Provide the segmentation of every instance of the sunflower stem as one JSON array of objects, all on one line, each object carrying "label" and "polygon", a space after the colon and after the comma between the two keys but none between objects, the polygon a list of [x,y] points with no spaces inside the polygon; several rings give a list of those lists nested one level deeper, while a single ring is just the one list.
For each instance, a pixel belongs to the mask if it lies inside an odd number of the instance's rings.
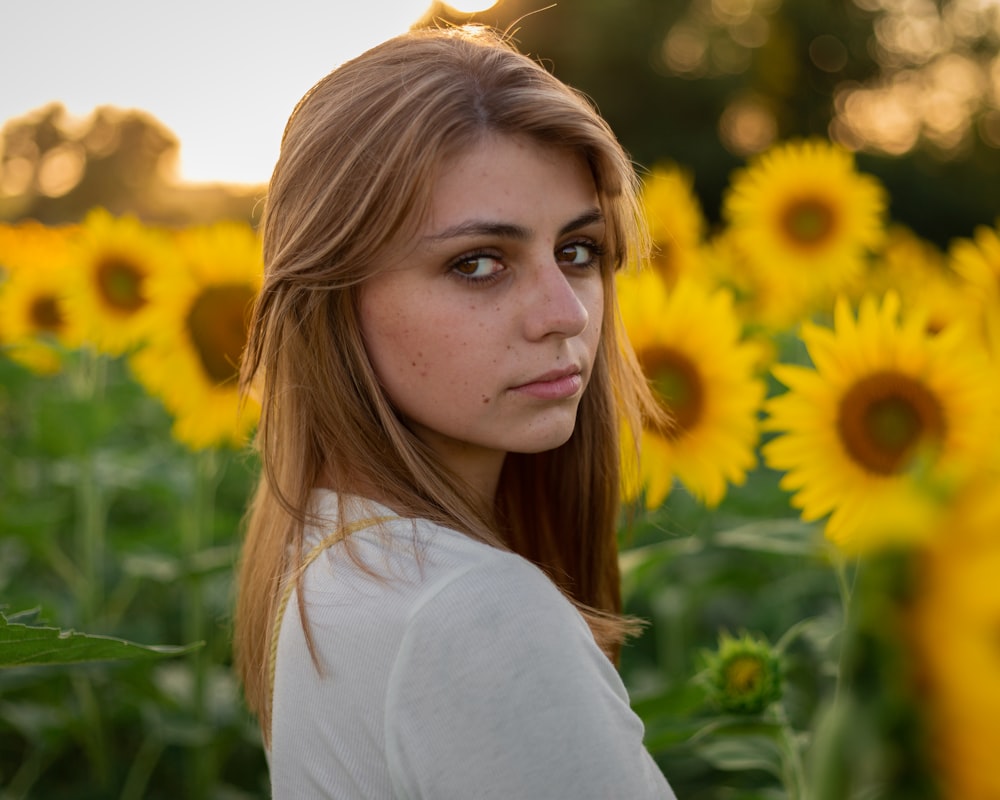
[{"label": "sunflower stem", "polygon": [[[842,617],[841,630],[839,639],[836,678],[833,702],[837,703],[846,687],[847,660],[849,653],[849,646],[850,628],[853,622],[852,615],[854,589],[861,564],[856,559],[851,565],[842,557],[838,556],[835,561],[835,570],[840,597]],[[849,567],[853,567],[850,576],[848,576]]]},{"label": "sunflower stem", "polygon": [[[100,479],[97,455],[97,438],[101,432],[101,426],[96,418],[89,415],[101,413],[107,380],[107,359],[93,348],[83,347],[66,377],[71,401],[79,406],[70,410],[93,424],[82,427],[84,436],[73,443],[72,456],[76,463],[76,475],[74,496],[76,516],[74,534],[76,569],[65,574],[72,577],[70,588],[76,600],[80,615],[79,624],[89,632],[103,632],[108,622],[104,613],[107,498]],[[73,675],[72,684],[87,735],[82,741],[97,785],[106,786],[110,775],[110,763],[101,705],[96,696],[92,679],[88,672]]]},{"label": "sunflower stem", "polygon": [[807,789],[805,773],[801,750],[796,733],[790,722],[784,706],[779,704],[776,710],[776,716],[780,726],[781,734],[780,746],[782,757],[782,766],[783,780],[788,796],[788,800],[807,800]]},{"label": "sunflower stem", "polygon": [[[83,625],[92,632],[97,630],[105,588],[104,558],[106,533],[105,528],[105,499],[98,473],[93,442],[84,442],[77,461],[78,474],[75,496],[77,508],[76,547],[81,579],[77,585],[77,596]],[[83,348],[77,369],[71,370],[68,377],[73,397],[96,409],[101,406],[107,374],[105,358],[90,348]]]},{"label": "sunflower stem", "polygon": [[103,543],[104,536],[103,523],[103,505],[101,497],[101,490],[92,456],[88,454],[81,460],[79,478],[77,484],[78,526],[78,554],[83,578],[80,583],[82,623],[88,631],[94,632],[104,594]]},{"label": "sunflower stem", "polygon": [[[213,525],[217,462],[215,450],[205,449],[194,454],[194,477],[191,503],[188,510],[182,543],[187,579],[186,601],[184,616],[185,642],[204,642],[207,638],[203,580],[198,564],[198,555],[210,545]],[[201,738],[208,735],[207,692],[208,655],[202,647],[192,654],[192,711],[199,734],[192,756],[188,798],[208,798],[213,781],[211,748]]]},{"label": "sunflower stem", "polygon": [[146,795],[148,784],[156,765],[165,749],[164,741],[154,734],[149,734],[143,741],[138,750],[128,771],[126,779],[119,800],[140,800]]},{"label": "sunflower stem", "polygon": [[79,673],[72,676],[72,685],[83,720],[81,742],[89,760],[95,786],[103,788],[108,786],[110,778],[110,758],[100,704],[96,695],[91,677],[86,674]]}]

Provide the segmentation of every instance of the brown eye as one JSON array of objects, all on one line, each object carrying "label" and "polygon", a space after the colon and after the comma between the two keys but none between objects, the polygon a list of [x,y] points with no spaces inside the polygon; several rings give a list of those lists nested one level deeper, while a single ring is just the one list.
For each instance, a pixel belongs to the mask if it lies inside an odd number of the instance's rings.
[{"label": "brown eye", "polygon": [[598,259],[599,253],[595,245],[587,242],[575,242],[560,247],[556,252],[557,259],[560,263],[576,266],[592,266]]},{"label": "brown eye", "polygon": [[464,258],[453,265],[451,270],[462,277],[473,280],[481,280],[489,277],[503,270],[503,265],[497,258],[487,255],[476,255]]}]

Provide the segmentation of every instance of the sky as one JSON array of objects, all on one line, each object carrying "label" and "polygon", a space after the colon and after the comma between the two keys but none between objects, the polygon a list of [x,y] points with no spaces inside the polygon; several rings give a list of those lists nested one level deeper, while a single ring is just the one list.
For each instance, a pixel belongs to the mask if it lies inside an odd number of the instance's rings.
[{"label": "sky", "polygon": [[59,100],[73,116],[85,117],[99,105],[148,110],[180,139],[180,179],[199,182],[261,183],[267,180],[276,159],[282,129],[296,102],[314,83],[339,64],[380,41],[404,31],[428,9],[431,0],[287,0],[266,2],[217,0],[0,0],[0,123]]}]

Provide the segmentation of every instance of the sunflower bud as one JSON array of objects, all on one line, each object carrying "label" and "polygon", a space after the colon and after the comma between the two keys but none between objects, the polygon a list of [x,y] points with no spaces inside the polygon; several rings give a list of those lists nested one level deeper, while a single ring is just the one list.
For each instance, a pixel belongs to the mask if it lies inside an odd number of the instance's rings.
[{"label": "sunflower bud", "polygon": [[716,652],[705,652],[706,667],[701,676],[707,688],[710,701],[724,712],[747,714],[759,714],[782,696],[782,666],[780,658],[766,639],[753,637],[747,633],[736,639],[722,632]]}]

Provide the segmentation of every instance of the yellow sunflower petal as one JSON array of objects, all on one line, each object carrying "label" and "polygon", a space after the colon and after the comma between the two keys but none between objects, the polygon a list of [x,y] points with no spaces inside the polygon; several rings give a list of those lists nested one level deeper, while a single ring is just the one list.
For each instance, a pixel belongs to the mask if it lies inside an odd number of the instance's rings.
[{"label": "yellow sunflower petal", "polygon": [[59,348],[76,347],[79,343],[67,323],[66,284],[70,261],[69,241],[73,234],[73,227],[46,227],[34,221],[3,226],[0,238],[0,348],[9,357],[42,374],[57,372],[61,365]]},{"label": "yellow sunflower petal", "polygon": [[159,274],[150,281],[149,294],[154,333],[145,347],[131,358],[131,365],[138,379],[153,394],[160,397],[175,419],[174,436],[195,450],[220,444],[238,445],[244,442],[255,424],[260,408],[251,401],[240,407],[237,382],[239,362],[246,339],[250,309],[261,284],[263,272],[260,243],[250,226],[237,223],[219,223],[178,233],[177,244],[183,269],[173,275]]},{"label": "yellow sunflower petal", "polygon": [[1000,303],[1000,222],[997,227],[978,226],[971,239],[962,238],[954,241],[949,251],[948,257],[953,270],[962,277],[980,302],[990,304]]},{"label": "yellow sunflower petal", "polygon": [[[999,519],[994,516],[986,529],[967,537],[975,545],[939,547],[927,552],[916,575],[914,599],[908,617],[915,664],[923,691],[921,699],[931,740],[928,751],[941,781],[942,796],[958,798],[988,798],[1000,796],[1000,773],[995,769],[996,747],[1000,737],[1000,648],[997,643],[997,632],[1000,628],[1000,540],[995,536]],[[1000,496],[1000,483],[994,482],[990,492]],[[946,527],[951,528],[961,520],[948,520]]]},{"label": "yellow sunflower petal", "polygon": [[793,493],[791,502],[808,521],[827,517],[826,535],[852,552],[877,548],[901,540],[924,541],[937,518],[935,493],[950,491],[956,478],[996,464],[995,442],[1000,429],[997,412],[1000,389],[996,369],[983,348],[954,330],[937,336],[899,316],[899,298],[891,293],[880,302],[866,297],[854,318],[844,300],[836,305],[833,330],[805,327],[803,337],[810,352],[822,353],[811,370],[796,366],[776,366],[773,373],[789,390],[767,401],[765,428],[780,434],[761,449],[767,465],[785,472],[780,486]]},{"label": "yellow sunflower petal", "polygon": [[664,500],[675,477],[697,498],[710,507],[721,501],[729,484],[741,482],[755,463],[754,449],[759,435],[757,414],[764,395],[764,383],[756,375],[757,349],[741,340],[742,327],[734,309],[731,295],[726,290],[709,290],[692,280],[680,279],[669,292],[662,277],[650,270],[620,278],[618,288],[625,327],[646,374],[675,423],[669,429],[645,432],[640,482],[645,486],[647,504],[652,506]]},{"label": "yellow sunflower petal", "polygon": [[818,301],[830,294],[851,287],[864,269],[866,255],[881,243],[885,232],[886,194],[875,178],[858,173],[850,153],[822,139],[786,142],[769,150],[744,169],[735,172],[723,202],[723,215],[740,250],[762,270],[769,270],[792,291]]},{"label": "yellow sunflower petal", "polygon": [[652,267],[659,272],[670,287],[681,277],[691,278],[701,274],[701,250],[705,228],[705,219],[693,187],[693,180],[687,172],[672,164],[658,164],[643,181],[642,203],[653,245]]},{"label": "yellow sunflower petal", "polygon": [[91,344],[99,351],[115,356],[139,345],[149,333],[149,284],[160,273],[174,274],[177,270],[176,253],[165,233],[145,225],[132,216],[116,217],[102,209],[95,209],[84,220],[74,243],[74,269],[69,273],[70,288],[67,298],[68,321],[76,337]]}]

